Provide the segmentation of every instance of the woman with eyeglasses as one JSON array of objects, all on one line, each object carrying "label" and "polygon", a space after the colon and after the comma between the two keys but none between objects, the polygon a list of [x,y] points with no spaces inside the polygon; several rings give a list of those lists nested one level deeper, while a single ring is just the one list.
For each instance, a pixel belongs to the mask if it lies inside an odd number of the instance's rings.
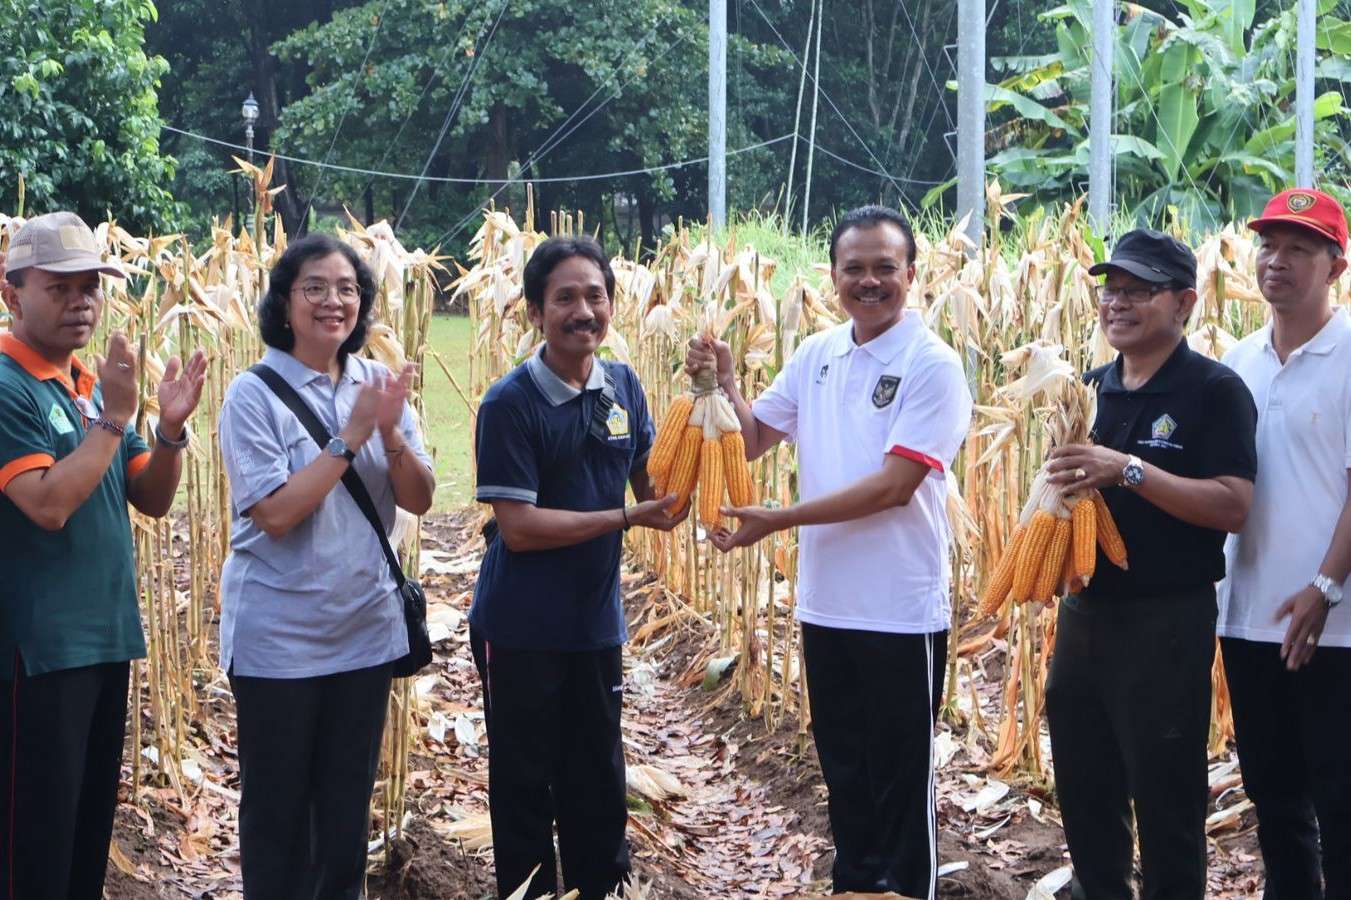
[{"label": "woman with eyeglasses", "polygon": [[419,516],[430,509],[435,479],[407,398],[413,376],[411,365],[396,377],[381,364],[355,355],[365,343],[375,292],[374,276],[352,248],[326,235],[309,235],[290,246],[271,271],[269,288],[259,306],[260,335],[269,348],[260,361],[293,390],[333,437],[322,447],[260,373],[244,372],[229,386],[221,413],[220,440],[231,489],[232,546],[221,575],[221,657],[236,701],[242,789],[239,820],[245,900],[363,897],[370,801],[378,764],[393,662],[408,651],[402,602],[377,536],[340,479],[352,467],[371,496],[387,533],[393,529],[397,506]]},{"label": "woman with eyeglasses", "polygon": [[1197,299],[1195,256],[1180,240],[1143,228],[1120,237],[1109,260],[1088,270],[1106,278],[1098,291],[1100,327],[1118,358],[1085,376],[1098,392],[1092,445],[1063,446],[1051,452],[1051,481],[1069,493],[1100,489],[1126,542],[1128,569],[1115,566],[1099,551],[1095,575],[1085,589],[1062,600],[1045,696],[1058,795],[1074,871],[1073,898],[1132,898],[1135,837],[1138,831],[1143,899],[1202,900],[1206,890],[1207,744],[1217,611],[1215,585],[1225,574],[1225,536],[1242,528],[1254,494],[1256,409],[1250,391],[1232,370],[1190,349],[1183,332]]}]

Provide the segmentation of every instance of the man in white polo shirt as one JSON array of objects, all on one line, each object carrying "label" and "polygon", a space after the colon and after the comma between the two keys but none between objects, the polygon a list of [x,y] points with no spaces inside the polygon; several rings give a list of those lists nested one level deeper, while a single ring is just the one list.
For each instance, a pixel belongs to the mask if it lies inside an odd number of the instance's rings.
[{"label": "man in white polo shirt", "polygon": [[934,721],[942,691],[950,606],[945,474],[968,431],[973,403],[958,355],[926,327],[920,312],[906,309],[906,294],[914,274],[915,244],[910,225],[894,210],[871,205],[851,211],[836,225],[830,244],[831,274],[840,304],[851,321],[806,339],[752,407],[738,392],[730,349],[722,342],[692,341],[686,358],[689,371],[717,364],[718,381],[736,408],[750,460],[787,438],[798,445],[800,502],[784,508],[735,508],[724,511],[741,522],[734,533],[719,531],[711,539],[723,551],[754,543],[771,532],[801,526],[797,613],[801,623],[815,742],[829,793],[829,811],[836,852],[833,874],[834,891],[893,892],[912,897],[934,897],[937,865],[932,752]]},{"label": "man in white polo shirt", "polygon": [[1346,706],[1351,695],[1351,609],[1340,602],[1351,565],[1351,320],[1345,308],[1330,306],[1330,289],[1346,268],[1347,219],[1339,203],[1325,193],[1298,188],[1277,194],[1251,226],[1261,237],[1256,263],[1260,291],[1271,307],[1271,322],[1236,345],[1222,360],[1242,377],[1257,403],[1258,478],[1246,526],[1227,543],[1228,576],[1219,589],[1219,631],[1233,706],[1239,757],[1246,790],[1256,808],[1268,899],[1351,898],[1351,759],[1347,752]]}]

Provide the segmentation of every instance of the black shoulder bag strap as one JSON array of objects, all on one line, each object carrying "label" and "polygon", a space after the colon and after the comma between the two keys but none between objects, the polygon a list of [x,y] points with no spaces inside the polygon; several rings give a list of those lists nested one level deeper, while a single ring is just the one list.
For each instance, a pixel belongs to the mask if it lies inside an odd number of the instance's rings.
[{"label": "black shoulder bag strap", "polygon": [[[290,410],[323,450],[332,437],[317,416],[293,388],[277,371],[261,362],[250,367],[248,371],[261,379]],[[353,467],[349,465],[342,477],[342,482],[356,504],[376,533],[382,549],[398,587],[402,589],[407,580],[397,557],[391,545],[373,501],[363,482]]]}]

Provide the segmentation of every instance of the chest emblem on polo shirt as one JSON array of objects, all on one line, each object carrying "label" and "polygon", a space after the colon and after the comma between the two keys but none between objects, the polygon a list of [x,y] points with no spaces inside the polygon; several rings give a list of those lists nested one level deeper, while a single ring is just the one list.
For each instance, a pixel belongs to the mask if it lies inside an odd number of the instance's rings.
[{"label": "chest emblem on polo shirt", "polygon": [[629,413],[616,403],[611,409],[606,421],[608,431],[611,438],[619,438],[629,436]]},{"label": "chest emblem on polo shirt", "polygon": [[821,367],[815,381],[815,385],[821,385],[825,383],[829,367],[829,363]]},{"label": "chest emblem on polo shirt", "polygon": [[59,404],[54,403],[49,411],[48,421],[58,434],[65,435],[74,431],[74,427],[64,411]]},{"label": "chest emblem on polo shirt", "polygon": [[872,394],[872,403],[877,408],[884,408],[890,405],[895,399],[900,382],[899,376],[883,375],[879,379]]},{"label": "chest emblem on polo shirt", "polygon": [[1162,449],[1183,450],[1183,446],[1173,441],[1172,438],[1179,427],[1178,422],[1166,413],[1156,419],[1150,426],[1150,438],[1138,440],[1139,445]]}]

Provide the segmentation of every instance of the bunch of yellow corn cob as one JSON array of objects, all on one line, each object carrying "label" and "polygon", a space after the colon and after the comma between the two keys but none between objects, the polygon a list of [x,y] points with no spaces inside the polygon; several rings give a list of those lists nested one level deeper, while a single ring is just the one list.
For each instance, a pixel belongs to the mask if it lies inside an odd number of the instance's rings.
[{"label": "bunch of yellow corn cob", "polygon": [[723,523],[720,512],[725,494],[732,507],[752,505],[755,499],[740,423],[731,402],[717,385],[714,371],[701,371],[692,380],[691,390],[673,400],[661,424],[648,460],[647,470],[658,498],[674,492],[678,499],[667,512],[672,517],[680,515],[689,503],[697,484],[699,488],[698,520],[708,530],[716,529]]},{"label": "bunch of yellow corn cob", "polygon": [[[1049,482],[1045,465],[1035,479],[1017,525],[982,595],[978,616],[999,614],[1009,600],[1018,603],[1032,601],[1051,603],[1055,597],[1084,590],[1095,573],[1098,545],[1111,563],[1123,569],[1128,566],[1125,544],[1102,495],[1096,490],[1067,495]],[[1045,424],[1051,447],[1090,442],[1090,430],[1096,407],[1096,392],[1071,375],[1051,391],[1052,407]]]}]

